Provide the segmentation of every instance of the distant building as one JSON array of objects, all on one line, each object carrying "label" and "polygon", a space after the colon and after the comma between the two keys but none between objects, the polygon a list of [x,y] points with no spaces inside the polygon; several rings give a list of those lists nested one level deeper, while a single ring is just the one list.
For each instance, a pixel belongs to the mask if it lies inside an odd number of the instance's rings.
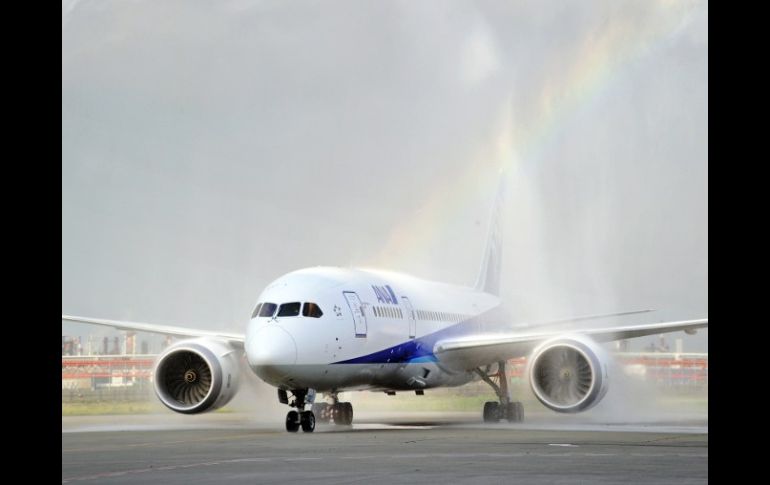
[{"label": "distant building", "polygon": [[82,346],[79,337],[62,336],[62,356],[73,355],[82,355]]}]

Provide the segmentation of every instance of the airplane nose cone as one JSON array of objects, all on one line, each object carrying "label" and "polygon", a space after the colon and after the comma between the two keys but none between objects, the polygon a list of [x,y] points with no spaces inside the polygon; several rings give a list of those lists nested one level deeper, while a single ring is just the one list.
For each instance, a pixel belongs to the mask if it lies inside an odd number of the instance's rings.
[{"label": "airplane nose cone", "polygon": [[268,325],[259,329],[250,336],[246,343],[247,359],[252,368],[268,366],[285,365],[294,365],[297,360],[297,349],[296,344],[292,336],[284,329],[276,325]]}]

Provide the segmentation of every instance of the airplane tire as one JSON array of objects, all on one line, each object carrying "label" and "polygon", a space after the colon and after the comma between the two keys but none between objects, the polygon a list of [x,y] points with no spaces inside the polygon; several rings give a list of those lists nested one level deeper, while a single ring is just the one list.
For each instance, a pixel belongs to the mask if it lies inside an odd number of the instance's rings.
[{"label": "airplane tire", "polygon": [[299,419],[299,415],[297,411],[290,411],[286,417],[286,430],[289,432],[297,432],[300,426]]},{"label": "airplane tire", "polygon": [[344,414],[343,403],[338,402],[332,405],[332,414],[335,425],[342,425],[344,420]]},{"label": "airplane tire", "polygon": [[340,403],[342,410],[342,415],[341,424],[346,425],[351,425],[353,420],[353,408],[351,402]]},{"label": "airplane tire", "polygon": [[519,422],[518,415],[518,407],[515,405],[518,403],[508,403],[505,407],[505,416],[508,422]]},{"label": "airplane tire", "polygon": [[313,411],[306,411],[301,413],[301,418],[300,422],[303,432],[313,432],[315,428],[316,421]]},{"label": "airplane tire", "polygon": [[491,401],[487,401],[489,402],[485,402],[483,412],[483,418],[484,422],[495,422],[499,421],[499,403]]},{"label": "airplane tire", "polygon": [[351,403],[347,402],[338,402],[330,407],[330,415],[333,415],[334,419],[334,423],[338,425],[351,425],[353,420],[353,408]]}]

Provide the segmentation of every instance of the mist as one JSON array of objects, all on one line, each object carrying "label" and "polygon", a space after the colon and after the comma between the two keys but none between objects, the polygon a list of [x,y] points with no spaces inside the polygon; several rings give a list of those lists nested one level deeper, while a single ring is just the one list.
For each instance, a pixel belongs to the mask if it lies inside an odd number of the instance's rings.
[{"label": "mist", "polygon": [[[472,284],[481,260],[490,209],[501,170],[507,182],[503,247],[502,293],[517,322],[647,308],[658,310],[642,321],[700,318],[708,315],[708,4],[696,1],[515,2],[233,1],[75,1],[62,2],[62,312],[70,314],[235,331],[243,330],[260,291],[284,272],[315,265],[380,267],[456,284]],[[684,351],[707,351],[707,330],[684,337]],[[101,333],[84,325],[62,324],[63,336]],[[638,349],[650,341],[643,338],[631,343]]]}]

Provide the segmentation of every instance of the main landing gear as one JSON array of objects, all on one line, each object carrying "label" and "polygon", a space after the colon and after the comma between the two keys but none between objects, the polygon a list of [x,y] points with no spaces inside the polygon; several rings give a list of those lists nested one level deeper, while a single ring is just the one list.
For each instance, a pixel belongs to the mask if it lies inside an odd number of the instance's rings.
[{"label": "main landing gear", "polygon": [[[333,403],[314,403],[315,391],[311,389],[307,389],[288,391],[278,389],[279,401],[292,407],[296,407],[298,411],[292,410],[286,415],[286,430],[290,432],[297,432],[301,426],[303,432],[314,432],[316,422],[327,423],[333,420],[334,424],[341,425],[351,425],[353,420],[353,408],[350,402],[339,402],[337,393],[330,393]],[[305,412],[305,407],[308,402],[312,404],[311,410]],[[293,401],[289,401],[288,393],[291,393]]]},{"label": "main landing gear", "polygon": [[337,393],[329,393],[333,402],[331,404],[327,403],[313,403],[312,410],[318,417],[319,422],[327,423],[333,420],[334,424],[341,425],[351,425],[353,420],[353,408],[351,403],[347,402],[339,402]]},{"label": "main landing gear", "polygon": [[498,372],[491,375],[479,368],[474,371],[487,383],[492,387],[498,397],[499,402],[489,401],[485,403],[483,411],[483,418],[484,422],[498,422],[501,420],[506,420],[510,422],[522,422],[524,417],[524,412],[522,402],[512,402],[508,385],[508,381],[505,370],[506,366],[505,360],[498,362]]},{"label": "main landing gear", "polygon": [[306,398],[310,397],[311,403],[314,396],[314,390],[308,397],[308,390],[299,390],[291,391],[294,400],[289,403],[287,391],[278,389],[278,393],[279,401],[292,407],[296,407],[299,411],[290,411],[286,417],[286,430],[290,432],[297,432],[301,426],[303,432],[314,432],[316,421],[313,411],[305,411]]}]

